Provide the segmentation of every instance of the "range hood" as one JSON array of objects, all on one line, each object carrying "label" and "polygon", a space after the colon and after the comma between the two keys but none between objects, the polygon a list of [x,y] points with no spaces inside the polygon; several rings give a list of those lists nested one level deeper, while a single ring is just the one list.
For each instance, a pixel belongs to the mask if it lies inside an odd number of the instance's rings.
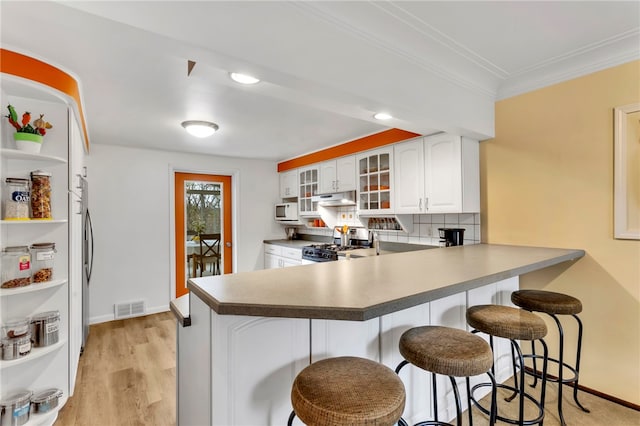
[{"label": "range hood", "polygon": [[319,206],[329,207],[346,206],[352,206],[356,205],[355,196],[355,191],[350,191],[346,192],[342,192],[329,194],[325,194],[312,196],[312,202],[317,202]]}]

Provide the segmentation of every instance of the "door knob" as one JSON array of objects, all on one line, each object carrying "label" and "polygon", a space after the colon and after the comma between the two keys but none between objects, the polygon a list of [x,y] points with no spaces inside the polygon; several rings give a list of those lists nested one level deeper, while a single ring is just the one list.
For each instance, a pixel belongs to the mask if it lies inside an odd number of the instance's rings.
[{"label": "door knob", "polygon": [[227,242],[226,241],[225,246],[230,248],[232,246],[231,242]]}]

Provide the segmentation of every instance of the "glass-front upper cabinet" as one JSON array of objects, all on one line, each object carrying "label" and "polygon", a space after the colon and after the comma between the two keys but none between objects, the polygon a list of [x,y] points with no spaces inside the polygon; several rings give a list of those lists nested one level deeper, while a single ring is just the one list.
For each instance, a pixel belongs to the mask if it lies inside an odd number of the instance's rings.
[{"label": "glass-front upper cabinet", "polygon": [[314,166],[312,167],[299,169],[299,195],[298,200],[300,216],[314,216],[318,215],[318,207],[317,202],[312,201],[311,197],[318,194],[319,180],[319,166]]},{"label": "glass-front upper cabinet", "polygon": [[358,174],[359,178],[358,187],[358,206],[361,213],[392,213],[392,196],[391,192],[393,175],[391,169],[393,161],[392,154],[392,148],[386,148],[373,151],[369,151],[358,156]]}]

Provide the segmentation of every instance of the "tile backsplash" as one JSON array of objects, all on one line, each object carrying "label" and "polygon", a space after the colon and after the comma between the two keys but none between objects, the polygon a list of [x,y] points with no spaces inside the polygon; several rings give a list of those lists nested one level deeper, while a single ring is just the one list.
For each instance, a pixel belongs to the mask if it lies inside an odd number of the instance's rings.
[{"label": "tile backsplash", "polygon": [[437,246],[440,240],[438,228],[464,228],[464,245],[479,244],[481,240],[480,227],[480,213],[462,213],[460,214],[419,214],[413,215],[413,230],[410,234],[393,232],[387,232],[388,235],[384,238],[381,231],[381,240],[431,245]]},{"label": "tile backsplash", "polygon": [[[464,236],[464,245],[477,244],[481,243],[480,218],[480,213],[463,213],[459,214],[413,214],[413,229],[411,233],[407,233],[400,231],[387,231],[381,230],[377,231],[381,241],[387,241],[438,246],[440,238],[438,228],[461,228],[465,229]],[[312,229],[304,227],[299,227],[297,233],[306,234],[332,236],[333,232],[329,229]],[[359,226],[359,222],[353,224]]]}]

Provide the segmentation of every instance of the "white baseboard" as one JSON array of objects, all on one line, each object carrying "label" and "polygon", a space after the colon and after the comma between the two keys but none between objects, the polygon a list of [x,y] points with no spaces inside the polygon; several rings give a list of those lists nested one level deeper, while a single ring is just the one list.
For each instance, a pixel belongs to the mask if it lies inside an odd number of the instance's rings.
[{"label": "white baseboard", "polygon": [[[115,316],[114,312],[109,314],[101,315],[97,316],[93,316],[89,318],[89,325],[113,321],[115,320]],[[157,313],[166,312],[170,310],[168,303],[167,305],[164,305],[148,308],[144,314],[139,316],[144,316]]]}]

